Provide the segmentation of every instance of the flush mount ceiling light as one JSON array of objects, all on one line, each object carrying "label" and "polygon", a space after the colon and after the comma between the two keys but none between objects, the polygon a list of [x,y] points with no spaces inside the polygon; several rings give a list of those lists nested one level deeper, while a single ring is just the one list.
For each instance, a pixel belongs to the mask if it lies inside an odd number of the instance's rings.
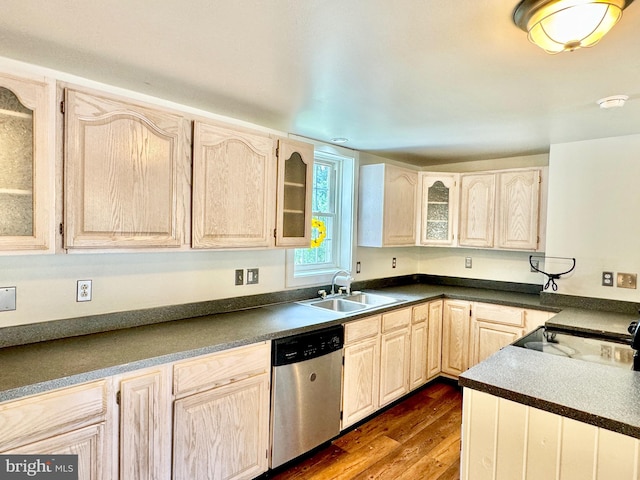
[{"label": "flush mount ceiling light", "polygon": [[335,138],[331,138],[331,142],[339,144],[348,142],[349,141],[348,138],[342,137],[333,137]]},{"label": "flush mount ceiling light", "polygon": [[522,0],[516,7],[513,14],[513,21],[518,27],[527,32],[529,40],[551,54],[574,50],[595,45],[621,18],[623,9],[633,2],[633,0]]},{"label": "flush mount ceiling light", "polygon": [[597,103],[602,109],[617,108],[623,107],[625,103],[629,97],[626,95],[616,95],[612,96],[606,97],[597,101]]}]

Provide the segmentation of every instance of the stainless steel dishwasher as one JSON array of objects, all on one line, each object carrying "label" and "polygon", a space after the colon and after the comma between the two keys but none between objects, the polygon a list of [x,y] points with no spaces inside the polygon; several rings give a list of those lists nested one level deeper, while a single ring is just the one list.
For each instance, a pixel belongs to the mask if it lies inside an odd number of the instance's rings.
[{"label": "stainless steel dishwasher", "polygon": [[273,344],[271,439],[270,467],[275,468],[337,436],[340,432],[342,351],[344,338],[343,327],[342,325],[275,340]]}]

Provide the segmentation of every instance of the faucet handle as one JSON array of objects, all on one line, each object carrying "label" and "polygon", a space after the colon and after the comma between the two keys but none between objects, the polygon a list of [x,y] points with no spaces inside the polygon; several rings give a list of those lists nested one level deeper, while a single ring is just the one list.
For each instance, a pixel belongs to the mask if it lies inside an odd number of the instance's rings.
[{"label": "faucet handle", "polygon": [[319,294],[322,299],[326,298],[327,294],[326,290],[322,289],[318,291],[318,296]]}]

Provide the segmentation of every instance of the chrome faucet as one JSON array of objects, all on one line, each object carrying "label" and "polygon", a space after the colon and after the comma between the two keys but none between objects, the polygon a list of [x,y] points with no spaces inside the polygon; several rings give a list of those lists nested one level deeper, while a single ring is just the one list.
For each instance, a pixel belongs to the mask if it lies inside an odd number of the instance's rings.
[{"label": "chrome faucet", "polygon": [[[351,283],[353,279],[350,272],[345,270],[339,270],[333,275],[331,287],[331,295],[335,294],[335,286],[337,285],[344,288],[348,296],[351,291]],[[340,276],[340,274],[345,274],[344,276]]]}]

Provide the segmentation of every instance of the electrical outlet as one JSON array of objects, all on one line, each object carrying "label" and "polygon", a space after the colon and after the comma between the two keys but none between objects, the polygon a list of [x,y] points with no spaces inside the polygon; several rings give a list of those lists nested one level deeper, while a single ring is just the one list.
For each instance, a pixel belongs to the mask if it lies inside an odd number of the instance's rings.
[{"label": "electrical outlet", "polygon": [[239,286],[244,284],[244,270],[242,269],[236,269],[235,272],[235,286]]},{"label": "electrical outlet", "polygon": [[637,283],[637,275],[634,273],[617,273],[617,287],[622,288],[636,289]]},{"label": "electrical outlet", "polygon": [[396,257],[393,257],[392,260],[392,268],[396,268],[397,264]]},{"label": "electrical outlet", "polygon": [[470,257],[466,257],[465,260],[465,268],[472,268],[472,258]]},{"label": "electrical outlet", "polygon": [[613,272],[602,272],[602,286],[614,287],[614,281]]},{"label": "electrical outlet", "polygon": [[16,287],[0,287],[0,311],[9,311],[16,310]]},{"label": "electrical outlet", "polygon": [[247,285],[252,284],[258,284],[259,282],[259,271],[258,267],[253,269],[247,269],[247,282],[246,280]]},{"label": "electrical outlet", "polygon": [[537,269],[539,269],[539,260],[531,259],[530,262],[530,271],[533,272],[537,272],[536,268]]},{"label": "electrical outlet", "polygon": [[77,299],[76,297],[77,302],[86,302],[92,300],[92,280],[78,280],[77,283]]}]

